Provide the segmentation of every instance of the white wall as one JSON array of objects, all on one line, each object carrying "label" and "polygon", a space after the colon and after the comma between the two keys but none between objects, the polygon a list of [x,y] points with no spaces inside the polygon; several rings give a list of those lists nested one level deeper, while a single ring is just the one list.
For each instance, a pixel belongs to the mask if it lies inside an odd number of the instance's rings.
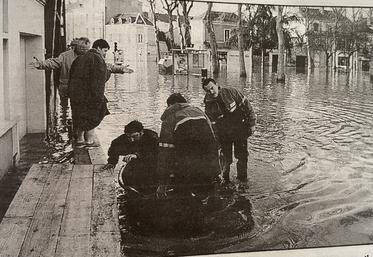
[{"label": "white wall", "polygon": [[68,1],[66,8],[66,37],[67,43],[70,43],[73,38],[82,37],[88,37],[92,43],[97,39],[104,38],[105,18],[105,0],[80,0],[81,5],[75,4],[73,8],[69,8]]},{"label": "white wall", "polygon": [[204,25],[202,20],[201,19],[195,20],[192,19],[191,22],[191,40],[193,45],[194,43],[194,48],[197,49],[204,49],[204,47],[203,42],[205,41],[204,34],[205,36],[204,29]]},{"label": "white wall", "polygon": [[[117,42],[118,49],[123,51],[124,61],[125,63],[144,62],[155,61],[156,55],[156,50],[155,35],[154,30],[152,26],[147,26],[136,24],[111,24],[106,26],[106,39],[110,46],[110,52],[113,52],[114,48],[114,42]],[[139,34],[143,35],[143,41],[139,43],[137,38]],[[114,59],[112,54],[109,54],[107,58],[109,63]]]},{"label": "white wall", "polygon": [[[6,0],[0,0],[1,11],[0,26],[0,71],[1,75],[0,84],[0,138],[4,142],[0,147],[0,155],[7,156],[6,160],[3,158],[0,164],[5,171],[13,160],[8,160],[19,152],[19,141],[26,133],[45,132],[46,122],[45,85],[44,73],[36,70],[32,70],[28,65],[32,60],[33,55],[40,57],[44,55],[44,6],[41,1],[31,0],[8,0],[8,11],[3,10],[3,2]],[[4,12],[8,12],[8,28],[6,33],[3,33],[3,16]],[[11,143],[4,143],[10,141]]]}]

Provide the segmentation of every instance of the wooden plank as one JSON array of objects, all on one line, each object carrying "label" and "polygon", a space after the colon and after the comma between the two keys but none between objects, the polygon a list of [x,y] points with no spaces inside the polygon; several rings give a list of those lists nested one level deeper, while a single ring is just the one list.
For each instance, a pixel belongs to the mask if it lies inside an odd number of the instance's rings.
[{"label": "wooden plank", "polygon": [[44,187],[52,165],[46,165],[34,164],[30,169],[13,200],[9,207],[7,213],[6,211],[5,217],[32,217],[35,211],[36,206],[39,200]]},{"label": "wooden plank", "polygon": [[74,180],[78,178],[93,178],[93,166],[91,165],[75,165],[73,169],[72,178],[72,180]]},{"label": "wooden plank", "polygon": [[72,171],[72,165],[66,164],[56,164],[52,166],[51,172],[37,207],[28,232],[21,251],[21,256],[33,257],[46,256],[53,256],[57,245],[58,234],[60,229],[63,214]]},{"label": "wooden plank", "polygon": [[0,257],[18,257],[26,234],[32,219],[25,217],[13,217],[11,218],[4,218],[0,225]]},{"label": "wooden plank", "polygon": [[93,166],[89,165],[74,165],[73,171],[69,189],[67,197],[66,206],[62,222],[60,233],[61,236],[70,236],[88,234],[90,233],[91,221],[92,200]]},{"label": "wooden plank", "polygon": [[107,158],[101,147],[95,147],[93,148],[88,148],[88,151],[91,163],[94,164],[106,164],[107,160]]},{"label": "wooden plank", "polygon": [[109,232],[98,232],[100,233],[93,234],[91,238],[92,257],[120,257],[121,255],[120,246],[120,242],[121,238],[119,233]]},{"label": "wooden plank", "polygon": [[93,193],[92,210],[92,223],[91,232],[95,233],[98,232],[119,232],[118,213],[116,198],[115,182],[113,176],[107,176],[107,172],[104,171],[99,173],[94,173]]},{"label": "wooden plank", "polygon": [[[58,243],[54,257],[87,257],[91,256],[90,239],[90,235],[88,234],[83,234],[83,235],[61,236]],[[120,255],[117,256],[120,257]]]}]

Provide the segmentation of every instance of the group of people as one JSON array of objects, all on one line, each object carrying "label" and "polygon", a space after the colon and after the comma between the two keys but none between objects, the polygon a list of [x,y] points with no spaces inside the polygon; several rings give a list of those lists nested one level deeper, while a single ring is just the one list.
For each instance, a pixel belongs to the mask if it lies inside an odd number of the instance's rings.
[{"label": "group of people", "polygon": [[[230,182],[230,170],[232,162],[232,148],[234,147],[235,156],[238,160],[237,167],[237,179],[241,182],[247,182],[247,164],[248,158],[247,139],[254,133],[256,118],[252,106],[246,97],[238,89],[219,86],[213,78],[203,79],[203,89],[207,92],[204,100],[205,106],[205,111],[188,103],[180,93],[171,94],[167,100],[167,107],[161,117],[162,123],[159,139],[155,131],[144,129],[140,121],[134,120],[125,126],[124,134],[113,140],[108,152],[108,162],[103,169],[114,169],[121,155],[125,156],[123,160],[131,165],[123,179],[130,185],[141,185],[158,184],[157,197],[166,197],[167,188],[169,184],[196,188],[200,187],[213,186],[216,182],[220,182],[220,174],[223,166],[223,178],[225,183]],[[219,150],[224,159],[223,163],[219,163]]]},{"label": "group of people", "polygon": [[[188,103],[180,93],[173,93],[167,100],[167,107],[161,117],[162,123],[159,138],[155,131],[143,128],[142,123],[135,120],[125,126],[124,134],[113,140],[108,152],[109,159],[104,169],[114,169],[120,156],[124,156],[124,161],[130,163],[131,169],[127,169],[126,182],[130,184],[158,184],[157,195],[163,198],[166,194],[166,185],[171,184],[202,186],[210,185],[219,180],[219,175],[223,169],[222,176],[225,182],[229,182],[234,147],[234,156],[238,159],[237,166],[237,179],[243,182],[247,181],[247,164],[248,158],[247,139],[254,133],[256,120],[254,111],[248,99],[238,89],[226,87],[220,87],[213,78],[205,78],[201,84],[206,93],[204,100],[205,111]],[[75,139],[75,146],[80,147],[88,146],[93,147],[99,146],[94,137],[94,130],[108,113],[107,100],[104,93],[106,82],[112,73],[130,73],[134,71],[126,66],[106,64],[105,59],[106,54],[110,48],[108,42],[102,39],[95,40],[90,50],[90,42],[88,38],[82,37],[73,40],[68,51],[62,53],[56,58],[51,58],[41,62],[36,57],[33,64],[36,69],[52,70],[60,68],[60,78],[58,87],[61,103],[67,105],[70,98]],[[222,170],[218,159],[223,156]]]},{"label": "group of people", "polygon": [[99,39],[95,41],[90,50],[90,40],[84,36],[73,40],[70,45],[70,49],[62,53],[57,58],[50,58],[42,62],[35,57],[34,58],[33,66],[38,69],[49,70],[55,70],[59,69],[60,73],[58,90],[62,106],[67,106],[69,97],[70,99],[74,132],[76,140],[75,143],[76,147],[97,147],[99,144],[95,140],[95,129],[109,112],[107,108],[107,100],[104,94],[105,84],[110,77],[111,73],[131,73],[134,71],[126,66],[110,64],[106,64],[105,60],[106,54],[110,47],[108,43],[103,39]]}]

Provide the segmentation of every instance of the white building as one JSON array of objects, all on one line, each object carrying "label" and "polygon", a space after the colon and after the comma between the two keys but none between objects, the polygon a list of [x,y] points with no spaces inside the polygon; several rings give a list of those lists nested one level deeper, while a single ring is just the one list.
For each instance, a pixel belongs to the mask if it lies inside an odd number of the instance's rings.
[{"label": "white building", "polygon": [[109,23],[110,18],[120,13],[124,13],[134,15],[142,11],[142,3],[137,0],[66,0],[66,39],[69,44],[73,38],[80,37],[88,37],[92,42],[101,38],[106,38],[105,33],[105,24]]},{"label": "white building", "polygon": [[[124,63],[156,61],[157,55],[155,36],[153,24],[145,17],[140,12],[137,16],[125,15],[118,15],[112,18],[111,23],[106,26],[106,39],[110,46],[111,52],[113,52],[116,44],[118,50],[122,51],[122,54]],[[107,58],[110,63],[114,58],[113,54],[108,54]]]},{"label": "white building", "polygon": [[45,94],[44,73],[28,67],[28,63],[32,62],[34,56],[44,56],[44,10],[45,0],[0,0],[0,11],[1,15],[0,24],[0,70],[1,74],[0,79],[0,179],[4,174],[19,157],[19,140],[28,133],[36,133],[45,132],[46,125]]}]

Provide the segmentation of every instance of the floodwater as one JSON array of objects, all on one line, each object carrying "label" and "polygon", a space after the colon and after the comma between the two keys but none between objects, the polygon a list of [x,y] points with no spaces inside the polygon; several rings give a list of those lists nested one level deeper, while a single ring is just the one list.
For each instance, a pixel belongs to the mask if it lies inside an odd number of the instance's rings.
[{"label": "floodwater", "polygon": [[[223,74],[217,79],[219,84],[239,88],[250,100],[257,114],[257,131],[249,140],[249,180],[247,189],[234,192],[235,196],[245,200],[237,213],[252,205],[251,216],[255,225],[245,232],[241,230],[236,234],[212,231],[211,234],[189,238],[164,238],[158,235],[147,236],[132,234],[131,238],[138,238],[138,244],[131,244],[131,256],[147,256],[151,253],[160,255],[197,254],[298,248],[373,243],[373,139],[373,84],[369,80],[369,74],[363,73],[348,74],[342,71],[326,73],[323,69],[300,73],[290,68],[287,71],[287,82],[283,84],[276,84],[275,75],[266,70],[263,75],[256,70],[245,79],[240,79],[236,73]],[[114,138],[122,133],[125,124],[134,119],[138,119],[148,128],[160,131],[160,117],[166,106],[166,99],[172,92],[182,92],[192,104],[202,108],[204,93],[201,87],[200,77],[180,75],[159,75],[155,63],[130,65],[136,70],[133,74],[113,75],[107,83],[106,92],[111,115],[107,116],[96,131],[105,152]],[[229,228],[230,213],[221,219],[221,223],[226,223],[226,232]],[[249,220],[246,215],[241,215],[243,220]],[[124,245],[129,244],[124,236]],[[150,246],[157,249],[143,249]],[[123,228],[122,233],[130,233]],[[235,171],[231,178],[235,179]]]}]

